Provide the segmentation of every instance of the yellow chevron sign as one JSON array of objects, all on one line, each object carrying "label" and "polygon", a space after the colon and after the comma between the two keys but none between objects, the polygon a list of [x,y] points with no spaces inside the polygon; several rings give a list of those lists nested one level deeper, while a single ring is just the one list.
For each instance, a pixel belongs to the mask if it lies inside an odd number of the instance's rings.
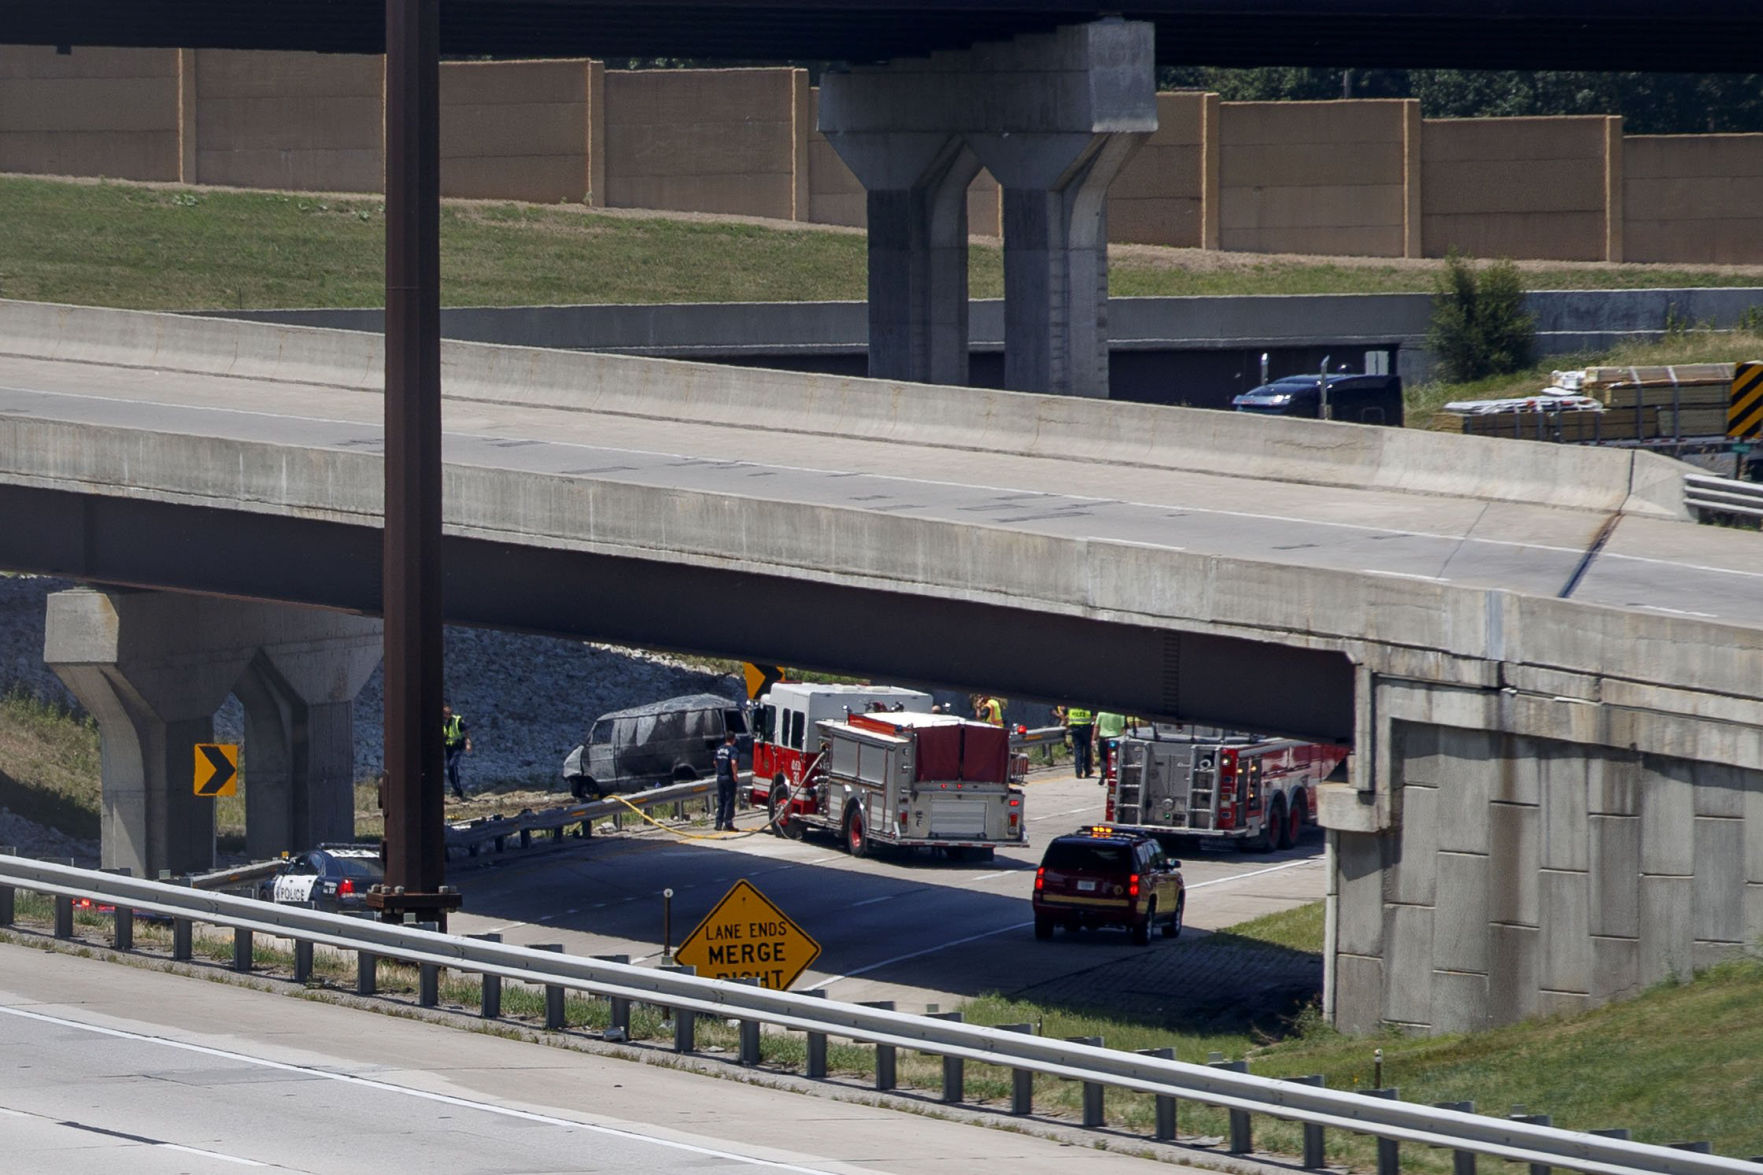
[{"label": "yellow chevron sign", "polygon": [[1736,364],[1727,417],[1728,428],[1727,435],[1735,439],[1755,435],[1763,430],[1763,362],[1749,361]]}]

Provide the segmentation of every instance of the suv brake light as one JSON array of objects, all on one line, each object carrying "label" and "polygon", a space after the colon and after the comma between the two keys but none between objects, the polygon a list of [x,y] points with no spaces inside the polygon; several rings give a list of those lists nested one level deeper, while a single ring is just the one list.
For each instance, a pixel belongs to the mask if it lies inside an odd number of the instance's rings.
[{"label": "suv brake light", "polygon": [[1036,871],[1034,889],[1038,892],[1044,890],[1044,879],[1045,867],[1039,867]]},{"label": "suv brake light", "polygon": [[1141,879],[1139,874],[1134,873],[1129,876],[1128,896],[1136,899],[1140,894],[1140,885]]},{"label": "suv brake light", "polygon": [[337,892],[338,896],[352,894],[355,892],[355,885],[352,879],[344,878],[337,884]]}]

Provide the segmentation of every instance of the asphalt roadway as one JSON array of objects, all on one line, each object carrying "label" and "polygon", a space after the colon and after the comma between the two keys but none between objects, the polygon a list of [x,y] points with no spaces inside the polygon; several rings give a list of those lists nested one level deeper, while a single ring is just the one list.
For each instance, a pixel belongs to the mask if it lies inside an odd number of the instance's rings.
[{"label": "asphalt roadway", "polygon": [[[1311,829],[1297,849],[1265,854],[1189,850],[1183,858],[1188,932],[1175,941],[1154,935],[1151,947],[1135,947],[1123,931],[1060,932],[1049,942],[1034,940],[1030,902],[1033,874],[1048,839],[1103,817],[1103,791],[1092,779],[1078,780],[1065,771],[1031,774],[1024,803],[1031,843],[999,850],[993,862],[951,862],[922,850],[855,860],[831,837],[792,841],[759,832],[765,814],[753,810],[738,816],[739,833],[718,835],[705,828],[639,828],[627,817],[626,832],[502,855],[479,864],[456,864],[449,877],[465,894],[465,907],[449,927],[463,933],[499,932],[509,943],[559,943],[572,955],[627,954],[635,961],[657,962],[668,930],[676,946],[737,880],[747,880],[822,945],[822,954],[793,989],[821,989],[844,1001],[894,1000],[901,1010],[916,1011],[931,1003],[946,1009],[969,997],[990,992],[1137,1015],[1147,970],[1176,977],[1206,931],[1324,897],[1326,870],[1320,832]],[[672,888],[671,927],[664,926],[664,890]],[[1110,977],[1140,975],[1129,985]]]},{"label": "asphalt roadway", "polygon": [[1070,1175],[1077,1153],[1086,1175],[1117,1175],[1170,1170],[1168,1165],[1043,1138],[800,1094],[594,1054],[550,1047],[194,978],[14,945],[0,945],[0,1171],[81,1175],[206,1175],[252,1168],[329,1174],[607,1172],[636,1175],[798,1172],[807,1175],[942,1175]]}]

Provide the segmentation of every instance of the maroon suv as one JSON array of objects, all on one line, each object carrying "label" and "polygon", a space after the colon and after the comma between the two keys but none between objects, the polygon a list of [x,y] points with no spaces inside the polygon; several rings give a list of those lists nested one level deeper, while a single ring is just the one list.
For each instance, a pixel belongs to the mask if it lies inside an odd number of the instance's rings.
[{"label": "maroon suv", "polygon": [[1057,924],[1074,931],[1081,927],[1120,926],[1130,930],[1136,944],[1148,944],[1152,925],[1157,924],[1167,938],[1180,934],[1184,912],[1185,890],[1179,862],[1167,857],[1157,840],[1147,835],[1098,826],[1054,839],[1048,846],[1036,874],[1033,897],[1035,937],[1049,940]]}]

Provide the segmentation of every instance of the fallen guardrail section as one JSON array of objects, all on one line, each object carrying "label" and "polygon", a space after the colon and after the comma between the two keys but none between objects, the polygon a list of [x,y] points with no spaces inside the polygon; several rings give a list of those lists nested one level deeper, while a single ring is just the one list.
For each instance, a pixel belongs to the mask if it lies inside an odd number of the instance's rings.
[{"label": "fallen guardrail section", "polygon": [[144,913],[173,920],[173,957],[190,959],[191,925],[197,921],[234,930],[234,968],[250,971],[253,934],[279,936],[295,941],[295,981],[310,979],[314,944],[357,952],[360,994],[371,994],[377,960],[394,959],[420,968],[419,1002],[433,1006],[439,971],[453,969],[483,976],[483,1016],[498,1015],[503,980],[545,987],[548,1027],[561,1027],[563,991],[572,990],[610,1000],[615,1027],[627,1027],[633,1002],[671,1009],[676,1051],[693,1052],[695,1015],[740,1021],[740,1064],[758,1064],[760,1025],[807,1033],[806,1077],[826,1080],[826,1039],[835,1037],[875,1045],[875,1088],[894,1089],[897,1049],[917,1050],[942,1057],[944,1103],[962,1102],[965,1061],[1013,1069],[1012,1114],[1032,1115],[1032,1074],[1043,1074],[1082,1083],[1084,1126],[1102,1126],[1103,1097],[1107,1088],[1142,1091],[1156,1096],[1155,1139],[1174,1140],[1178,1099],[1192,1100],[1229,1111],[1232,1153],[1252,1151],[1251,1116],[1260,1114],[1304,1125],[1304,1167],[1322,1168],[1325,1129],[1345,1130],[1379,1139],[1378,1175],[1396,1175],[1402,1142],[1452,1150],[1459,1175],[1474,1171],[1476,1156],[1605,1175],[1761,1175],[1763,1163],[1442,1107],[1395,1100],[1392,1091],[1347,1092],[1322,1088],[1318,1078],[1291,1080],[1251,1075],[1235,1065],[1195,1065],[1152,1053],[1133,1053],[1033,1035],[1026,1031],[964,1024],[951,1014],[925,1016],[694,976],[681,969],[657,969],[326,913],[0,854],[0,926],[14,923],[16,889],[53,895],[55,937],[73,937],[73,903],[79,899],[115,906],[115,947],[130,950],[134,916]]},{"label": "fallen guardrail section", "polygon": [[469,856],[478,856],[486,846],[499,853],[507,849],[511,840],[521,848],[529,848],[536,834],[549,834],[552,839],[560,841],[572,826],[578,828],[578,835],[591,836],[595,821],[618,817],[634,808],[640,809],[698,799],[713,799],[715,788],[714,780],[699,780],[668,785],[641,792],[538,810],[527,810],[512,816],[497,816],[445,826],[444,848],[450,858],[457,849]]},{"label": "fallen guardrail section", "polygon": [[1713,514],[1742,515],[1755,518],[1763,518],[1763,483],[1742,481],[1701,474],[1684,474],[1684,504],[1702,516]]}]

